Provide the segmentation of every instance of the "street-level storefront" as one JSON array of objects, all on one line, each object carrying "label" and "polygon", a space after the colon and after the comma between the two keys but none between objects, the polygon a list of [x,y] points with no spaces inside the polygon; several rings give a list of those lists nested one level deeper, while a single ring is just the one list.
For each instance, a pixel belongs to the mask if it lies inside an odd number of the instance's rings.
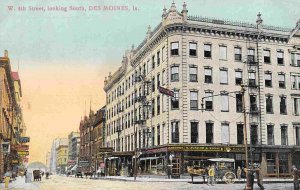
[{"label": "street-level storefront", "polygon": [[109,154],[106,158],[106,166],[108,174],[109,175],[114,176],[118,175],[123,176],[131,176],[132,174],[132,158],[134,154],[134,151],[131,151],[127,152],[112,152],[110,156]]}]

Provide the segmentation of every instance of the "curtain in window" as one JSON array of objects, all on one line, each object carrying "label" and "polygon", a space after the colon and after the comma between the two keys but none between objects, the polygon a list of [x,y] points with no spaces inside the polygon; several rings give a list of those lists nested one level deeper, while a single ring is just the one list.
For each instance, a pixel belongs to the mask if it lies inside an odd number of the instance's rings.
[{"label": "curtain in window", "polygon": [[212,95],[214,95],[212,93],[208,92],[206,92],[205,95],[205,97],[208,97],[204,99],[206,99],[206,101],[212,101],[213,99]]},{"label": "curtain in window", "polygon": [[283,52],[277,52],[277,58],[283,58]]},{"label": "curtain in window", "polygon": [[264,50],[264,56],[269,57],[270,57],[270,51],[268,50]]},{"label": "curtain in window", "polygon": [[241,48],[235,48],[234,51],[235,54],[241,54]]},{"label": "curtain in window", "polygon": [[255,73],[249,73],[249,79],[255,79]]},{"label": "curtain in window", "polygon": [[207,51],[211,51],[211,45],[204,45],[204,50]]},{"label": "curtain in window", "polygon": [[220,46],[219,50],[220,48],[220,59],[227,59],[227,47],[225,46]]},{"label": "curtain in window", "polygon": [[209,75],[209,77],[212,73],[212,70],[210,69],[205,69],[204,73],[206,74],[204,75]]},{"label": "curtain in window", "polygon": [[196,76],[197,72],[197,68],[195,67],[190,67],[190,74],[195,74]]},{"label": "curtain in window", "polygon": [[278,76],[278,80],[281,82],[284,82],[285,80],[285,76],[283,74],[279,74]]},{"label": "curtain in window", "polygon": [[222,123],[221,126],[221,143],[224,144],[229,144],[229,125],[227,124]]},{"label": "curtain in window", "polygon": [[235,77],[238,78],[242,78],[242,72],[238,71],[235,72]]},{"label": "curtain in window", "polygon": [[171,43],[171,49],[178,49],[179,47],[179,43]]},{"label": "curtain in window", "polygon": [[197,48],[197,44],[195,43],[189,43],[189,48],[193,50],[196,50]]},{"label": "curtain in window", "polygon": [[176,66],[172,67],[171,68],[171,74],[174,74],[179,73],[179,67],[174,67]]},{"label": "curtain in window", "polygon": [[222,70],[220,72],[220,83],[225,84],[229,83],[228,82],[228,79],[227,72],[228,71]]},{"label": "curtain in window", "polygon": [[229,106],[228,95],[221,95],[221,110],[224,111],[228,111],[229,110]]},{"label": "curtain in window", "polygon": [[265,80],[271,80],[271,74],[265,74]]}]

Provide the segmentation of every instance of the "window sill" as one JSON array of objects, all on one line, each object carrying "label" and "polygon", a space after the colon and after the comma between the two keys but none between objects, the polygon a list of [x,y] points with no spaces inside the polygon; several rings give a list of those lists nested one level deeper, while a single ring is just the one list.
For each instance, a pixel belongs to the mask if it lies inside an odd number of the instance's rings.
[{"label": "window sill", "polygon": [[280,113],[280,115],[287,115],[287,113]]},{"label": "window sill", "polygon": [[228,83],[220,83],[220,85],[228,85]]},{"label": "window sill", "polygon": [[204,57],[204,59],[212,59],[212,57]]},{"label": "window sill", "polygon": [[190,58],[198,58],[198,56],[196,55],[189,55]]},{"label": "window sill", "polygon": [[243,111],[236,111],[236,113],[243,113]]},{"label": "window sill", "polygon": [[205,109],[205,111],[215,111],[212,109]]},{"label": "window sill", "polygon": [[237,86],[241,86],[242,84],[243,83],[239,84],[236,83],[235,85]]},{"label": "window sill", "polygon": [[271,62],[264,62],[264,64],[272,65],[271,64]]},{"label": "window sill", "polygon": [[229,112],[229,110],[221,110],[221,112]]},{"label": "window sill", "polygon": [[228,59],[218,59],[221,61],[228,61]]},{"label": "window sill", "polygon": [[274,112],[266,112],[266,114],[274,114]]},{"label": "window sill", "polygon": [[179,82],[179,80],[172,80],[169,82]]},{"label": "window sill", "polygon": [[197,81],[188,81],[191,82],[199,82]]},{"label": "window sill", "polygon": [[234,60],[234,62],[237,62],[242,63],[242,60]]},{"label": "window sill", "polygon": [[281,89],[286,89],[286,87],[278,87]]},{"label": "window sill", "polygon": [[205,84],[213,84],[213,82],[205,82]]},{"label": "window sill", "polygon": [[282,64],[277,63],[278,66],[284,66],[286,65]]},{"label": "window sill", "polygon": [[198,108],[190,108],[191,111],[198,111],[200,109]]},{"label": "window sill", "polygon": [[264,86],[267,88],[272,88],[272,86]]},{"label": "window sill", "polygon": [[179,110],[179,108],[171,108],[171,111],[175,110]]},{"label": "window sill", "polygon": [[178,55],[172,55],[171,53],[171,57],[180,57],[178,53]]}]

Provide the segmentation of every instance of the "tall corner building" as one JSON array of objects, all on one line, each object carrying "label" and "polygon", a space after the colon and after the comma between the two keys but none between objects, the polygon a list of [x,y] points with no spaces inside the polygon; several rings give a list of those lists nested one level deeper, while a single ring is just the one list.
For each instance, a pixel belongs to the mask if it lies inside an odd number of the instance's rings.
[{"label": "tall corner building", "polygon": [[[218,157],[234,158],[236,166],[245,166],[245,142],[244,134],[247,134],[248,154],[249,162],[260,163],[263,170],[267,176],[285,176],[290,174],[292,164],[300,166],[300,29],[300,19],[294,28],[286,28],[264,25],[260,12],[254,24],[237,21],[222,20],[189,15],[186,3],[180,12],[173,3],[168,11],[164,8],[161,22],[153,29],[149,27],[145,38],[138,47],[126,52],[119,69],[105,79],[106,105],[106,147],[113,147],[114,152],[109,160],[118,168],[120,161],[124,167],[131,163],[136,154],[135,149],[139,154],[139,173],[164,173],[166,166],[171,161],[173,165],[173,173],[181,174],[186,172],[187,163]],[[242,85],[246,91],[244,96],[245,104],[245,110],[243,106]],[[246,132],[244,128],[244,111],[246,118]]]}]

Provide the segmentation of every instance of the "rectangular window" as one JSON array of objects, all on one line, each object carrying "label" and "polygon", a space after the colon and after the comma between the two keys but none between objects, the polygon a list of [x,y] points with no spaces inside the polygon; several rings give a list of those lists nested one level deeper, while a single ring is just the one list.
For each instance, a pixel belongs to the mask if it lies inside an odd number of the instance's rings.
[{"label": "rectangular window", "polygon": [[249,75],[249,86],[251,87],[255,87],[256,85],[256,80],[255,73],[254,72],[250,72]]},{"label": "rectangular window", "polygon": [[285,75],[283,74],[278,74],[278,76],[279,88],[285,88]]},{"label": "rectangular window", "polygon": [[272,114],[273,112],[273,105],[272,96],[267,96],[266,99],[266,113]]},{"label": "rectangular window", "polygon": [[295,126],[294,129],[295,127],[295,131],[296,145],[299,146],[300,146],[300,126]]},{"label": "rectangular window", "polygon": [[219,58],[222,60],[227,60],[227,47],[225,46],[219,46],[219,50],[220,56]]},{"label": "rectangular window", "polygon": [[213,143],[213,135],[214,137],[213,128],[213,123],[206,123],[206,143],[210,144]]},{"label": "rectangular window", "polygon": [[171,122],[172,132],[172,143],[179,143],[179,122],[177,121],[175,122]]},{"label": "rectangular window", "polygon": [[288,141],[287,130],[287,126],[281,126],[281,145],[288,145]]},{"label": "rectangular window", "polygon": [[243,124],[237,124],[237,144],[244,144],[244,129],[243,126],[244,128]]},{"label": "rectangular window", "polygon": [[294,66],[300,67],[300,54],[292,53],[291,54],[291,65]]},{"label": "rectangular window", "polygon": [[171,69],[171,82],[178,81],[179,81],[179,66],[172,66]]},{"label": "rectangular window", "polygon": [[155,55],[153,55],[152,58],[152,69],[156,68],[155,67]]},{"label": "rectangular window", "polygon": [[272,174],[276,173],[276,165],[275,158],[276,160],[275,155],[275,153],[266,153],[267,167],[267,172],[268,174]]},{"label": "rectangular window", "polygon": [[156,116],[155,115],[155,99],[153,99],[152,102],[152,117]]},{"label": "rectangular window", "polygon": [[190,42],[189,45],[189,55],[192,56],[197,56],[197,43],[194,43]]},{"label": "rectangular window", "polygon": [[296,89],[299,90],[300,88],[300,75],[298,74],[296,75],[291,75],[291,79],[292,89]]},{"label": "rectangular window", "polygon": [[160,125],[158,125],[157,128],[157,145],[160,145]]},{"label": "rectangular window", "polygon": [[213,96],[212,98],[213,94],[214,93],[209,92],[205,92],[205,109],[208,110],[213,110]]},{"label": "rectangular window", "polygon": [[222,123],[221,126],[221,143],[224,144],[229,144],[229,124],[225,123]]},{"label": "rectangular window", "polygon": [[152,80],[151,84],[152,88],[152,92],[155,92],[155,77],[153,77]]},{"label": "rectangular window", "polygon": [[190,82],[197,82],[197,67],[189,67],[189,74]]},{"label": "rectangular window", "polygon": [[153,126],[152,128],[151,132],[152,131],[151,135],[152,139],[151,140],[152,142],[152,146],[155,146],[155,129]]},{"label": "rectangular window", "polygon": [[205,44],[204,47],[204,57],[207,58],[211,58],[211,44]]},{"label": "rectangular window", "polygon": [[171,43],[171,56],[178,55],[179,55],[179,42],[175,42]]},{"label": "rectangular window", "polygon": [[242,94],[236,94],[236,112],[242,112],[243,110],[243,109]]},{"label": "rectangular window", "polygon": [[265,86],[268,87],[272,87],[272,74],[270,73],[265,73]]},{"label": "rectangular window", "polygon": [[164,61],[164,57],[165,47],[162,47],[162,53],[161,58],[162,56],[162,61]]},{"label": "rectangular window", "polygon": [[174,97],[171,98],[171,109],[179,109],[179,92],[178,91],[174,91]]},{"label": "rectangular window", "polygon": [[256,145],[258,142],[258,126],[256,125],[251,125],[250,135],[251,137],[251,143],[252,145]]},{"label": "rectangular window", "polygon": [[248,49],[248,62],[250,62],[250,63],[255,61],[254,58],[254,49]]},{"label": "rectangular window", "polygon": [[191,127],[191,143],[198,143],[198,122],[192,122],[190,123]]},{"label": "rectangular window", "polygon": [[243,81],[242,75],[242,71],[235,71],[235,84],[237,85],[241,85]]},{"label": "rectangular window", "polygon": [[285,114],[283,115],[287,114],[286,103],[286,97],[282,96],[280,98],[280,114]]},{"label": "rectangular window", "polygon": [[228,84],[228,71],[226,70],[220,70],[220,84]]},{"label": "rectangular window", "polygon": [[266,63],[270,63],[271,62],[270,57],[270,50],[264,50],[264,62]]},{"label": "rectangular window", "polygon": [[250,112],[254,113],[258,112],[257,102],[256,95],[250,95]]},{"label": "rectangular window", "polygon": [[229,103],[228,94],[222,94],[221,97],[221,111],[224,112],[228,112],[229,110]]},{"label": "rectangular window", "polygon": [[166,84],[165,83],[166,78],[165,77],[165,70],[163,70],[162,73],[162,78],[161,82],[162,80],[162,85]]},{"label": "rectangular window", "polygon": [[274,126],[272,125],[267,125],[267,141],[268,145],[274,145]]},{"label": "rectangular window", "polygon": [[234,48],[234,54],[235,52],[234,57],[235,55],[235,61],[241,61],[242,59],[242,53],[241,48],[237,47]]},{"label": "rectangular window", "polygon": [[158,96],[157,99],[157,115],[160,115],[160,96]]},{"label": "rectangular window", "polygon": [[277,64],[282,65],[284,64],[284,53],[281,51],[277,51]]},{"label": "rectangular window", "polygon": [[158,51],[157,54],[157,66],[161,65],[160,64],[160,51]]},{"label": "rectangular window", "polygon": [[157,88],[161,87],[160,86],[160,74],[157,74]]},{"label": "rectangular window", "polygon": [[295,115],[299,115],[299,111],[300,105],[299,107],[300,103],[300,98],[292,98],[293,104],[293,114]]},{"label": "rectangular window", "polygon": [[190,94],[190,109],[193,110],[198,110],[198,92],[196,91],[191,91]]},{"label": "rectangular window", "polygon": [[210,68],[205,68],[204,71],[205,79],[205,83],[212,83],[213,82],[212,79],[212,69]]}]

